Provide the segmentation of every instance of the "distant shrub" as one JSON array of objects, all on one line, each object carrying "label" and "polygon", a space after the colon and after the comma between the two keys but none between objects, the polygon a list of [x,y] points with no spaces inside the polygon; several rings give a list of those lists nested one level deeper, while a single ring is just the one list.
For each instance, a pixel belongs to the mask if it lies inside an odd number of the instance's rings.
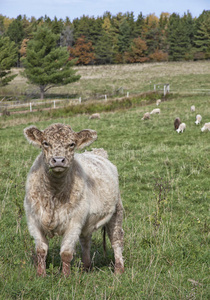
[{"label": "distant shrub", "polygon": [[150,60],[159,62],[164,61],[168,61],[168,54],[163,52],[162,50],[156,50],[155,52],[149,55]]}]

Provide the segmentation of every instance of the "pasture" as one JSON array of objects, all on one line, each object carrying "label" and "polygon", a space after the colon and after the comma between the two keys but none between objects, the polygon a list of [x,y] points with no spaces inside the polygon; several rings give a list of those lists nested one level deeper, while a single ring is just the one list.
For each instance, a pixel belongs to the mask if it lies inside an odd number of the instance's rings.
[{"label": "pasture", "polygon": [[[209,206],[210,192],[209,183],[210,161],[209,157],[210,147],[210,132],[202,133],[200,129],[205,122],[210,122],[210,101],[208,95],[181,95],[164,102],[158,107],[162,110],[160,115],[152,115],[150,120],[141,121],[144,113],[156,108],[155,101],[145,106],[111,112],[101,112],[101,120],[90,120],[86,114],[50,118],[41,112],[34,117],[30,115],[12,118],[2,118],[0,129],[0,190],[0,299],[197,299],[210,299],[209,280]],[[32,124],[42,129],[55,122],[70,124],[75,131],[87,128],[96,130],[99,138],[90,147],[103,148],[108,151],[109,159],[118,167],[121,193],[124,207],[124,219],[123,226],[125,233],[124,251],[125,273],[116,277],[113,272],[113,252],[107,238],[107,256],[103,257],[102,236],[100,230],[93,235],[91,253],[93,269],[88,273],[83,272],[81,266],[81,253],[79,244],[72,265],[70,278],[64,278],[60,271],[61,264],[59,254],[60,238],[56,237],[50,241],[49,253],[47,259],[47,277],[43,279],[36,276],[33,240],[28,231],[23,206],[26,176],[39,150],[28,144],[23,135],[23,129]],[[186,125],[186,132],[179,134],[173,129],[173,120],[178,116]],[[203,118],[201,124],[195,126],[195,116],[199,113]],[[191,105],[195,105],[195,112],[190,111]]]}]

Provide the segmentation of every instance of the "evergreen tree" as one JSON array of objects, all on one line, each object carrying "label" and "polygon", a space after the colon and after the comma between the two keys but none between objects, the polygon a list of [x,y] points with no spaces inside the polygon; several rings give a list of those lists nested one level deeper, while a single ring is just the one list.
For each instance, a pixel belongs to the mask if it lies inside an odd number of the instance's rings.
[{"label": "evergreen tree", "polygon": [[148,47],[148,54],[150,54],[154,52],[155,50],[160,48],[161,38],[161,31],[159,25],[159,19],[154,15],[156,14],[152,14],[148,15],[145,21],[145,23],[143,27],[142,34],[143,39],[145,40]]},{"label": "evergreen tree", "polygon": [[182,60],[186,58],[186,54],[190,51],[190,38],[187,32],[184,19],[181,19],[180,16],[175,13],[171,15],[169,19],[168,32],[169,53],[169,59],[174,61],[178,61]]},{"label": "evergreen tree", "polygon": [[24,37],[24,31],[22,23],[22,18],[20,14],[9,26],[7,31],[7,35],[10,39],[10,40],[15,42],[16,46],[19,48]]},{"label": "evergreen tree", "polygon": [[135,38],[140,37],[142,37],[142,31],[145,24],[145,20],[143,16],[142,11],[138,16],[136,21],[135,24],[134,33],[135,37],[134,35]]},{"label": "evergreen tree", "polygon": [[[7,36],[11,39],[9,40],[14,41],[18,49],[19,50],[21,46],[22,41],[24,38],[24,31],[22,23],[22,18],[20,14],[9,26],[7,32]],[[20,60],[20,55],[18,52],[17,61],[17,66],[19,66]]]},{"label": "evergreen tree", "polygon": [[111,22],[110,15],[109,17],[108,12],[106,17],[104,17],[104,18],[102,26],[102,30],[101,35],[95,47],[96,59],[96,63],[99,64],[111,64],[116,62],[116,56],[118,52],[118,44],[117,46],[118,41],[118,37],[113,26]]},{"label": "evergreen tree", "polygon": [[9,37],[6,37],[0,36],[0,86],[4,86],[8,84],[11,80],[13,80],[16,75],[11,75],[11,69],[14,65],[17,59],[17,48],[14,42],[10,41]]},{"label": "evergreen tree", "polygon": [[195,41],[195,58],[198,59],[209,59],[210,57],[210,11],[204,11],[200,17],[198,18],[196,26]]},{"label": "evergreen tree", "polygon": [[0,35],[3,35],[5,31],[4,20],[4,16],[0,15]]},{"label": "evergreen tree", "polygon": [[118,43],[119,47],[119,52],[122,54],[129,48],[131,39],[131,29],[127,20],[124,18],[122,22],[119,27]]},{"label": "evergreen tree", "polygon": [[109,64],[113,63],[114,57],[114,46],[112,43],[111,35],[107,32],[104,30],[96,46],[95,45],[96,63],[99,64]]},{"label": "evergreen tree", "polygon": [[23,73],[24,76],[28,78],[29,82],[33,84],[38,85],[40,89],[40,98],[43,99],[46,91],[53,87],[63,85],[74,82],[80,79],[80,75],[75,75],[76,71],[70,67],[74,65],[74,61],[68,61],[69,55],[66,47],[57,47],[57,42],[60,36],[55,34],[46,26],[42,26],[34,33],[34,37],[29,41],[27,46],[26,57],[22,59],[25,67],[25,71]]}]

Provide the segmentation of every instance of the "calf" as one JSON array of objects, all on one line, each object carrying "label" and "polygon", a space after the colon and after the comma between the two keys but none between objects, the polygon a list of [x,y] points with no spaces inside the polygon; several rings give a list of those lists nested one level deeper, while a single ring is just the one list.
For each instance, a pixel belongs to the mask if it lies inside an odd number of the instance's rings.
[{"label": "calf", "polygon": [[48,241],[47,237],[51,238],[55,235],[59,235],[63,236],[60,252],[62,263],[62,271],[65,276],[70,275],[70,263],[73,257],[75,250],[76,243],[80,241],[82,252],[82,260],[85,269],[89,269],[91,264],[90,253],[90,245],[92,233],[100,227],[105,227],[112,245],[114,251],[115,261],[115,274],[124,273],[124,264],[122,255],[123,245],[123,231],[122,227],[123,215],[123,208],[120,195],[117,169],[110,161],[101,155],[98,155],[93,152],[86,152],[82,154],[76,154],[75,150],[80,149],[91,144],[98,137],[95,131],[87,129],[75,133],[69,125],[58,124],[54,124],[42,131],[34,126],[27,127],[23,132],[30,143],[40,147],[42,151],[38,156],[32,166],[27,178],[25,199],[24,204],[29,230],[35,241],[38,262],[37,271],[38,275],[42,276],[46,276],[46,257],[48,250]]}]

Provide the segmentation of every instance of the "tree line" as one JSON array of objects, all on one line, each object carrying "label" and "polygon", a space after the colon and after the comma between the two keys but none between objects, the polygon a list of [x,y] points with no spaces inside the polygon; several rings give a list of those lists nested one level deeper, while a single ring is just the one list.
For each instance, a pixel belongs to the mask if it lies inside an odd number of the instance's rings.
[{"label": "tree line", "polygon": [[185,13],[181,18],[177,13],[170,14],[166,13],[162,13],[159,18],[152,14],[145,17],[140,13],[135,21],[133,12],[124,14],[120,13],[113,17],[108,11],[101,17],[96,18],[87,16],[75,19],[71,22],[68,17],[64,20],[55,18],[52,20],[47,16],[37,19],[19,15],[16,19],[10,19],[4,16],[0,15],[0,86],[4,86],[14,79],[14,75],[11,72],[11,68],[15,66],[23,66],[24,68],[22,75],[27,77],[29,82],[38,86],[40,90],[40,97],[43,98],[46,91],[55,86],[64,85],[79,80],[80,76],[76,74],[76,70],[70,67],[76,64],[81,65],[118,64],[121,63],[140,63],[152,61],[172,61],[210,59],[210,11],[205,11],[197,18],[193,18],[190,12]]},{"label": "tree line", "polygon": [[198,18],[193,18],[189,11],[182,16],[176,13],[171,14],[167,13],[162,13],[159,18],[155,14],[151,14],[145,17],[141,12],[135,20],[133,12],[128,12],[124,14],[120,13],[113,15],[109,12],[105,12],[103,16],[95,18],[84,15],[71,21],[67,16],[65,20],[55,18],[52,20],[47,16],[37,19],[19,15],[16,19],[10,19],[0,14],[0,35],[9,37],[10,40],[14,42],[18,50],[17,66],[20,66],[20,58],[26,55],[27,42],[31,39],[38,28],[44,24],[48,26],[54,34],[58,34],[59,38],[57,42],[57,46],[67,46],[69,53],[69,60],[77,58],[77,65],[100,64],[133,63],[152,61],[176,61],[185,60],[210,59],[210,10],[204,10]]}]

